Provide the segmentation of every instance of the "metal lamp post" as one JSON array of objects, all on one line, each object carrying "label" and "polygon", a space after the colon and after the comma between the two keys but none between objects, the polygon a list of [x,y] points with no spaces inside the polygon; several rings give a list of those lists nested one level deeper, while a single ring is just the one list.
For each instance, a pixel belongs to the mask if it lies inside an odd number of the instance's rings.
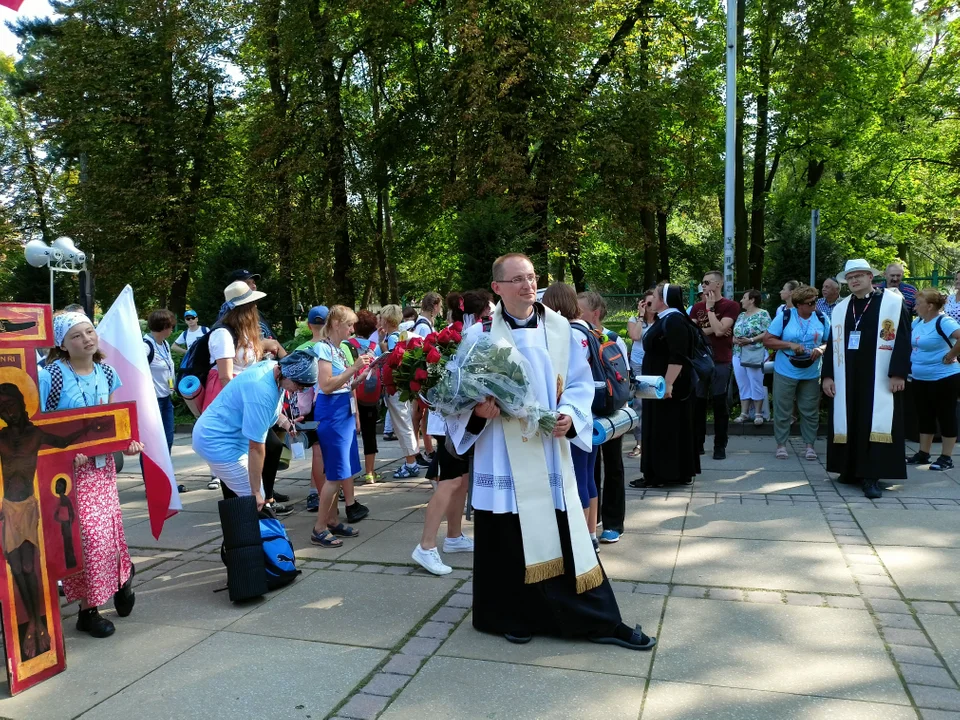
[{"label": "metal lamp post", "polygon": [[59,272],[74,274],[78,274],[86,269],[86,255],[75,246],[71,238],[64,236],[57,239],[49,246],[41,240],[37,239],[29,241],[23,249],[27,263],[34,267],[48,267],[50,272],[50,299],[51,309],[55,311],[54,292],[54,273]]}]

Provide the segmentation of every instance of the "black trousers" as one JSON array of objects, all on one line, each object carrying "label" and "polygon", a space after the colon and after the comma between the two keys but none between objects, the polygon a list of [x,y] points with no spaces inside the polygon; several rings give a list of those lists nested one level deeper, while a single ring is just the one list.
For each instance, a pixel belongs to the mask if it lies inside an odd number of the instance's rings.
[{"label": "black trousers", "polygon": [[712,385],[709,391],[711,398],[696,397],[695,412],[695,427],[697,447],[703,449],[706,436],[706,420],[708,404],[713,406],[715,432],[714,443],[714,449],[726,449],[728,441],[729,415],[728,390],[732,369],[732,363],[716,363],[712,380]]},{"label": "black trousers", "polygon": [[601,445],[595,469],[595,480],[598,492],[600,516],[604,530],[610,529],[622,534],[624,530],[625,506],[625,477],[622,452],[623,437],[619,437]]},{"label": "black trousers", "polygon": [[919,433],[935,435],[939,423],[941,437],[951,438],[958,436],[957,414],[957,401],[960,390],[960,374],[934,381],[912,381],[912,389],[917,415]]},{"label": "black trousers", "polygon": [[536,584],[525,584],[525,565],[519,516],[514,514],[495,514],[489,511],[474,510],[475,551],[474,565],[473,625],[478,631],[499,634],[508,633],[578,637],[609,637],[621,626],[621,614],[611,586],[605,575],[601,585],[583,593],[576,594],[576,579],[566,513],[556,510],[557,521],[565,570],[563,575]]},{"label": "black trousers", "polygon": [[379,406],[375,405],[370,405],[358,404],[358,410],[360,425],[360,429],[363,446],[363,455],[376,455],[378,451],[377,440],[377,423],[379,419]]},{"label": "black trousers", "polygon": [[273,497],[274,490],[274,486],[284,445],[277,433],[278,428],[272,428],[267,434],[265,445],[265,456],[262,474],[262,478],[265,495],[263,499],[268,500]]}]

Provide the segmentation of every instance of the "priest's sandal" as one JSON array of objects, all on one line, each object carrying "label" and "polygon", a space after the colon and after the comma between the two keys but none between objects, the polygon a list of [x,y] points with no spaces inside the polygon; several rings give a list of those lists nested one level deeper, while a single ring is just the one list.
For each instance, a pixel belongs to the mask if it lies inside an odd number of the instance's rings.
[{"label": "priest's sandal", "polygon": [[86,632],[96,638],[106,638],[113,634],[115,630],[113,623],[100,615],[97,608],[90,608],[85,610],[81,609],[78,618],[76,627],[78,631]]},{"label": "priest's sandal", "polygon": [[622,622],[613,636],[605,637],[593,637],[587,638],[592,642],[600,644],[605,644],[616,645],[627,649],[636,650],[648,650],[653,648],[657,642],[656,638],[649,637],[643,633],[640,625],[638,625],[632,630]]},{"label": "priest's sandal", "polygon": [[906,463],[909,465],[922,465],[929,464],[931,456],[928,452],[918,451],[913,456],[906,458]]},{"label": "priest's sandal", "polygon": [[334,526],[330,525],[327,526],[327,530],[334,535],[343,538],[354,538],[359,535],[359,531],[352,527],[345,525],[341,522]]},{"label": "priest's sandal", "polygon": [[114,595],[114,603],[116,611],[120,617],[126,617],[130,615],[134,606],[136,598],[135,594],[132,589],[133,580],[135,575],[135,566],[131,565],[131,571],[128,579]]},{"label": "priest's sandal", "polygon": [[319,533],[312,532],[310,540],[312,544],[327,548],[337,548],[342,546],[343,544],[341,540],[335,537],[328,531],[325,530]]},{"label": "priest's sandal", "polygon": [[929,469],[932,471],[940,471],[952,469],[955,466],[951,458],[942,454],[935,462],[931,464]]},{"label": "priest's sandal", "polygon": [[870,499],[877,499],[882,497],[882,492],[877,479],[863,479],[863,488],[864,496]]},{"label": "priest's sandal", "polygon": [[528,644],[532,639],[532,633],[521,631],[514,631],[512,632],[504,633],[504,638],[514,644]]}]

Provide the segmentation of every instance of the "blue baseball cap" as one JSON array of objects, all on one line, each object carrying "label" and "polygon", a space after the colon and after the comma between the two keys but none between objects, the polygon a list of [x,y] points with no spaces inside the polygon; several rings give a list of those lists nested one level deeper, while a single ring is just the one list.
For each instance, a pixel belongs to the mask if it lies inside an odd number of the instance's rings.
[{"label": "blue baseball cap", "polygon": [[184,314],[184,318],[195,317],[193,318],[197,317],[197,312],[193,310],[186,310]]},{"label": "blue baseball cap", "polygon": [[308,324],[319,325],[324,324],[328,316],[329,311],[326,306],[321,305],[319,306],[315,306],[310,309],[307,319]]}]

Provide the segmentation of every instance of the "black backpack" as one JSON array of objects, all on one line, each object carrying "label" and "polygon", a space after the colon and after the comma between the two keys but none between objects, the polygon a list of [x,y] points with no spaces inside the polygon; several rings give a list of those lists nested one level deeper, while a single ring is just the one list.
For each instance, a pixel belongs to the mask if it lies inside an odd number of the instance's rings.
[{"label": "black backpack", "polygon": [[593,415],[600,417],[610,416],[625,405],[630,396],[630,376],[627,360],[616,342],[617,336],[613,333],[606,335],[598,330],[575,323],[570,326],[577,329],[586,337],[589,351],[589,362],[595,385],[595,394],[592,406]]},{"label": "black backpack", "polygon": [[[782,324],[783,331],[781,333],[780,339],[782,339],[782,335],[790,321],[792,309],[790,308],[784,308],[782,312],[783,319]],[[816,316],[821,323],[825,328],[829,328],[830,326],[821,311],[815,309]],[[939,323],[937,327],[939,328]]]},{"label": "black backpack", "polygon": [[201,386],[205,386],[212,363],[210,355],[209,343],[212,336],[212,331],[221,328],[226,328],[236,342],[236,338],[231,328],[218,323],[211,327],[211,331],[196,340],[189,348],[181,361],[176,377],[176,384],[178,388],[184,376],[196,376]]},{"label": "black backpack", "polygon": [[693,332],[693,350],[690,360],[693,371],[694,386],[698,397],[709,397],[715,368],[715,362],[712,346],[700,327],[691,321],[690,325]]}]

